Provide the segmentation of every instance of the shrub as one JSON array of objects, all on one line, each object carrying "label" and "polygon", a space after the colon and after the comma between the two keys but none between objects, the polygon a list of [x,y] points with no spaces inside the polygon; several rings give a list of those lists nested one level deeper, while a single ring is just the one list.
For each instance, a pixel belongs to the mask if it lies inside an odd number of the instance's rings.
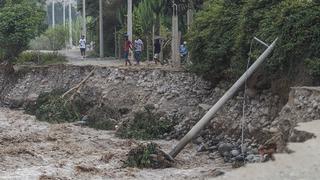
[{"label": "shrub", "polygon": [[112,105],[101,104],[92,108],[88,113],[88,119],[86,124],[90,127],[97,129],[104,130],[114,130],[117,123],[117,120],[120,119],[120,113],[118,109],[114,107],[110,106]]},{"label": "shrub", "polygon": [[305,62],[309,70],[309,72],[312,76],[317,77],[319,78],[320,76],[320,58],[315,58],[313,59],[306,59],[306,61]]},{"label": "shrub", "polygon": [[124,138],[128,138],[143,139],[143,140],[160,138],[166,133],[172,132],[174,124],[169,119],[163,118],[161,113],[157,113],[153,112],[151,107],[147,106],[143,111],[136,112],[134,115],[134,119],[128,122],[123,123],[119,128],[116,134],[120,137]]},{"label": "shrub", "polygon": [[[269,74],[269,78],[275,78],[279,76],[286,76],[291,79],[303,65],[306,59],[318,59],[320,56],[319,47],[320,49],[320,29],[318,28],[320,25],[320,6],[319,1],[301,0],[286,0],[282,1],[268,0],[244,0],[240,1],[224,0],[209,0],[205,6],[204,10],[198,13],[190,33],[188,35],[190,42],[191,59],[193,63],[191,69],[209,79],[218,79],[227,75],[233,77],[238,76],[245,71],[251,40],[255,36],[269,43],[271,43],[277,36],[279,39],[277,45],[267,64],[266,69]],[[254,50],[250,56],[254,59],[264,51],[265,47],[255,44]]]},{"label": "shrub", "polygon": [[32,52],[23,52],[16,58],[15,63],[18,64],[30,64],[43,65],[54,64],[63,63],[67,62],[66,57],[56,52],[50,53]]},{"label": "shrub", "polygon": [[36,116],[38,120],[47,122],[54,123],[73,122],[79,120],[79,114],[68,100],[61,98],[61,96],[64,92],[64,90],[53,90],[52,92],[46,93],[41,93],[38,98],[35,104],[30,104],[25,108],[26,112],[32,114]]},{"label": "shrub", "polygon": [[150,168],[165,168],[172,167],[173,165],[173,160],[161,150],[160,149],[158,145],[154,143],[149,143],[147,144],[140,144],[135,148],[129,151],[127,159],[124,163],[124,166],[127,167]]},{"label": "shrub", "polygon": [[34,39],[29,43],[30,49],[35,50],[60,50],[66,47],[66,43],[69,36],[68,30],[62,25],[58,25],[54,28],[49,28],[40,36]]}]

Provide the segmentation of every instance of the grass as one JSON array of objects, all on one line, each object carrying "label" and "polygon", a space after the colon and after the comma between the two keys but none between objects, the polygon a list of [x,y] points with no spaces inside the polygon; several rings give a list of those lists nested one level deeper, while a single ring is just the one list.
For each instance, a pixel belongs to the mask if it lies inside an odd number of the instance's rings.
[{"label": "grass", "polygon": [[22,65],[44,65],[57,64],[61,64],[67,62],[66,57],[62,55],[57,52],[44,53],[40,52],[30,51],[32,52],[24,52],[19,55],[15,60],[15,64]]}]

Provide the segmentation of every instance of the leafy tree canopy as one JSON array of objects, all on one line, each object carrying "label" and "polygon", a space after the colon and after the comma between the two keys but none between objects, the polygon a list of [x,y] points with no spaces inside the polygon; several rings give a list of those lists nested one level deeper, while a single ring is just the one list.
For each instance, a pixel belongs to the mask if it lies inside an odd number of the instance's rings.
[{"label": "leafy tree canopy", "polygon": [[[226,76],[239,76],[239,74],[244,72],[249,54],[250,45],[254,35],[270,44],[277,36],[279,39],[277,46],[270,58],[265,69],[270,78],[285,77],[289,79],[295,77],[299,70],[306,68],[313,75],[320,76],[320,55],[318,50],[320,47],[320,5],[318,0],[243,0],[238,1],[232,0],[208,0],[204,6],[204,10],[198,13],[191,31],[189,34],[190,46],[193,64],[192,69],[196,72],[205,76],[209,79],[213,79],[218,80]],[[250,55],[251,59],[255,59],[262,53],[265,48],[259,44],[254,42],[254,50]]]},{"label": "leafy tree canopy", "polygon": [[30,40],[40,33],[45,13],[41,8],[38,3],[38,1],[22,0],[4,0],[0,2],[0,49],[1,60],[10,60],[15,57],[19,55],[22,51],[26,49]]}]

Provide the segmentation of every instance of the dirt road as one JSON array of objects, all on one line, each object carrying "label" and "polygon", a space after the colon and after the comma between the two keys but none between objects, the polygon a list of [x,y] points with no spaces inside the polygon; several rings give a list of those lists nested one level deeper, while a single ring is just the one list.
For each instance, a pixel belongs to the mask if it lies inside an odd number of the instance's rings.
[{"label": "dirt road", "polygon": [[310,132],[315,134],[317,138],[311,139],[304,143],[290,143],[289,148],[295,152],[291,154],[276,154],[276,161],[260,164],[251,164],[246,167],[235,170],[231,172],[227,173],[223,176],[213,179],[216,180],[232,179],[235,180],[320,180],[320,120],[307,123],[301,123],[297,129],[304,131]]},{"label": "dirt road", "polygon": [[[147,169],[123,168],[122,162],[126,157],[126,153],[138,143],[136,141],[119,139],[114,136],[114,132],[110,131],[100,131],[84,127],[77,126],[73,124],[55,124],[55,125],[37,121],[33,116],[26,115],[21,111],[16,111],[0,108],[0,179],[6,180],[17,179],[21,180],[46,179],[147,179],[200,179],[214,177],[218,171],[217,168],[224,170],[230,169],[229,165],[223,165],[220,160],[210,160],[206,154],[197,154],[195,148],[190,145],[179,156],[177,160],[177,166],[174,168],[154,170]],[[154,141],[160,144],[164,151],[169,151],[177,141]]]}]

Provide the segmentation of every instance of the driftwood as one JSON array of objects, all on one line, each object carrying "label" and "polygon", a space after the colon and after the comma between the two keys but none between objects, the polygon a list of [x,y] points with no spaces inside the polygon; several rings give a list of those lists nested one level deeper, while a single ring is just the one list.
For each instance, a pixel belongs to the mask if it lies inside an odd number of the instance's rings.
[{"label": "driftwood", "polygon": [[70,99],[72,99],[77,91],[78,93],[81,87],[93,74],[96,68],[94,68],[86,77],[85,79],[84,79],[78,84],[72,88],[70,89],[61,96],[61,98],[63,98],[72,92],[75,91],[72,95]]}]

